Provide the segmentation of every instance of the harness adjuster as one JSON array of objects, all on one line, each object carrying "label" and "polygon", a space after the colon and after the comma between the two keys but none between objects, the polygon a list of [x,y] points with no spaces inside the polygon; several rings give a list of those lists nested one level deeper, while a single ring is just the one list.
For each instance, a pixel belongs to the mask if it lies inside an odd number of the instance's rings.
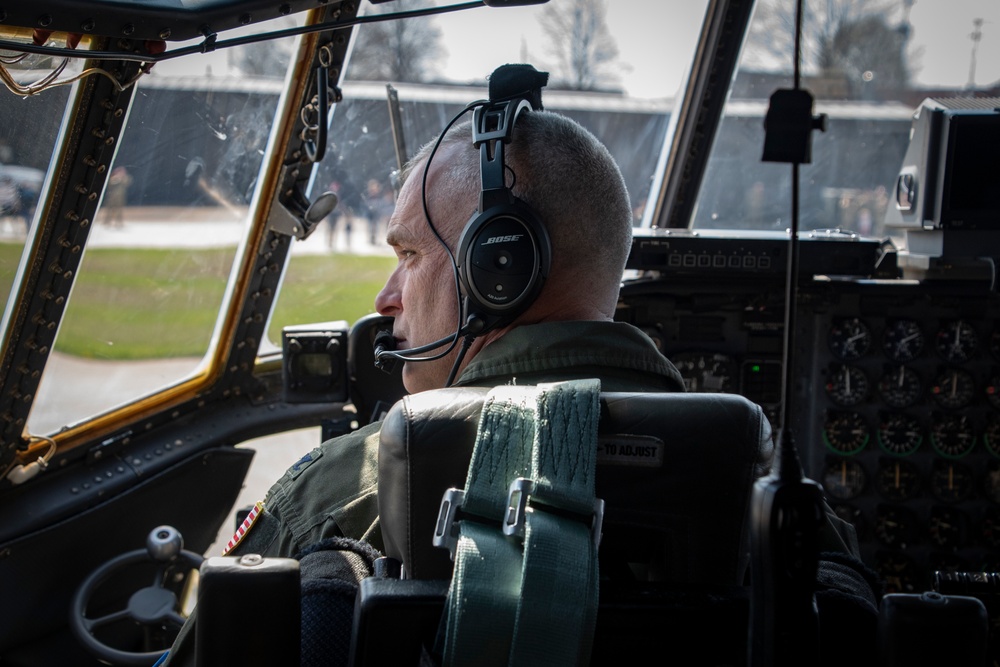
[{"label": "harness adjuster", "polygon": [[526,520],[528,512],[536,510],[550,511],[576,519],[589,525],[595,549],[599,547],[602,535],[602,531],[605,503],[602,498],[594,498],[593,512],[589,514],[581,514],[572,511],[560,509],[542,502],[537,502],[529,505],[529,501],[534,491],[534,481],[526,478],[515,478],[509,488],[507,507],[503,518],[502,529],[504,534],[523,542],[525,535]]},{"label": "harness adjuster", "polygon": [[434,546],[448,549],[452,562],[455,558],[459,534],[459,527],[457,517],[458,513],[464,502],[465,493],[462,489],[450,488],[443,495],[432,541]]}]

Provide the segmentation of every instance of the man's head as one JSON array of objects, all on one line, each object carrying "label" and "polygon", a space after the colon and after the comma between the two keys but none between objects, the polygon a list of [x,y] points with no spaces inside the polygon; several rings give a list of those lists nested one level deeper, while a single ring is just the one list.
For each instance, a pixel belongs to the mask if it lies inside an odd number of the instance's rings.
[{"label": "man's head", "polygon": [[[622,272],[630,249],[632,212],[623,179],[612,157],[593,135],[572,120],[555,113],[536,111],[521,113],[506,151],[507,181],[514,195],[531,207],[548,231],[552,248],[552,269],[538,297],[511,325],[493,330],[475,340],[466,356],[465,364],[481,349],[513,326],[555,320],[610,320],[614,314]],[[427,213],[439,235],[454,255],[462,230],[477,211],[481,183],[479,150],[472,145],[470,123],[451,128],[426,168],[432,145],[423,146],[404,171],[404,182],[387,230],[387,241],[396,253],[399,263],[375,301],[378,312],[395,318],[393,334],[400,349],[421,346],[454,333],[460,325],[458,285],[452,261],[429,225],[422,205],[426,195]],[[444,386],[458,350],[437,361],[407,362],[403,372],[404,385],[410,393]]]}]

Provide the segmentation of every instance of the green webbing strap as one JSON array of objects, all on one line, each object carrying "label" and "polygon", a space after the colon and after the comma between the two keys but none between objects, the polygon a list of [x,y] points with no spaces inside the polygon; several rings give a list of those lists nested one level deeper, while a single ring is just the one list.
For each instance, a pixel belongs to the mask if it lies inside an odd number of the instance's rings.
[{"label": "green webbing strap", "polygon": [[597,545],[593,528],[595,512],[594,486],[600,383],[593,379],[528,387],[502,387],[492,390],[485,401],[465,489],[455,557],[455,569],[448,598],[443,659],[445,665],[486,664],[586,664],[596,616],[598,584]]}]

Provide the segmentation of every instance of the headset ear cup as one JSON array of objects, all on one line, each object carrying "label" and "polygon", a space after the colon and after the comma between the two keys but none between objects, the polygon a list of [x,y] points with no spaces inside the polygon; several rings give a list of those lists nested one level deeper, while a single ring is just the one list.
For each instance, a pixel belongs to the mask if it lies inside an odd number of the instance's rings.
[{"label": "headset ear cup", "polygon": [[506,325],[527,309],[537,296],[548,274],[551,261],[551,248],[547,231],[525,204],[515,199],[513,203],[495,206],[473,217],[465,227],[459,241],[459,276],[468,305],[467,315],[479,315],[487,321],[486,330]]}]

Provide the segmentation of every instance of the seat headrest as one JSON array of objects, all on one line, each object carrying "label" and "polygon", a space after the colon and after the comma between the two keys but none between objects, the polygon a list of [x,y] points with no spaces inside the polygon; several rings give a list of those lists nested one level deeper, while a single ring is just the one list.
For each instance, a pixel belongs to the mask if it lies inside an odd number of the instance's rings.
[{"label": "seat headrest", "polygon": [[[598,496],[605,500],[604,533],[600,555],[602,574],[626,566],[638,578],[678,582],[742,583],[748,559],[747,508],[754,479],[768,471],[773,450],[770,426],[759,406],[736,394],[633,393],[603,392],[601,398],[596,486]],[[464,487],[483,402],[490,388],[449,388],[408,395],[394,405],[382,424],[379,454],[379,512],[386,554],[401,561],[408,577],[425,579],[450,578],[452,566],[448,552],[431,545],[442,494],[450,487]]]}]

